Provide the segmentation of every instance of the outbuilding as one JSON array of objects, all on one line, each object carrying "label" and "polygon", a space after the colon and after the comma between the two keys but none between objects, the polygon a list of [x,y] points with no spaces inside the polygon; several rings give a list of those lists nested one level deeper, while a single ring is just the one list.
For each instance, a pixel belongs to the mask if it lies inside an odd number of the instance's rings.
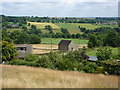
[{"label": "outbuilding", "polygon": [[72,40],[61,40],[59,44],[58,45],[58,50],[63,51],[72,51],[80,49],[79,48],[79,46],[78,45],[73,43]]},{"label": "outbuilding", "polygon": [[33,53],[33,48],[31,44],[16,44],[15,46],[17,50],[18,56],[16,57],[21,58],[23,58],[29,53],[33,54],[31,53]]}]

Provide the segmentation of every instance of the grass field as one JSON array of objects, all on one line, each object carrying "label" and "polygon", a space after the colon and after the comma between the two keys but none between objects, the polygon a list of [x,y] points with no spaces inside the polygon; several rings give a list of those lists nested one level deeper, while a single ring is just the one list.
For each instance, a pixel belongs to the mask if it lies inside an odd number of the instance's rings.
[{"label": "grass field", "polygon": [[[98,49],[91,50],[93,49],[89,50],[85,53],[88,55],[91,56],[96,56],[97,50]],[[112,53],[113,55],[117,55],[118,53],[118,48],[110,48],[112,49]]]},{"label": "grass field", "polygon": [[6,65],[0,65],[0,68],[2,68],[2,81],[0,78],[0,80],[2,84],[2,88],[118,88],[118,76],[107,75],[99,74],[93,74],[83,73],[75,71],[60,71],[54,70],[43,68],[38,68],[22,66]]},{"label": "grass field", "polygon": [[80,33],[81,33],[79,28],[78,27],[78,26],[85,27],[87,29],[94,29],[101,26],[89,24],[81,23],[56,23],[54,24],[60,27],[60,28],[64,28],[68,29],[68,30],[71,34]]},{"label": "grass field", "polygon": [[[57,44],[62,40],[72,40],[74,43],[79,44],[87,44],[88,42],[88,40],[75,39],[70,39],[58,38],[52,38],[52,42],[53,44]],[[40,43],[45,44],[51,44],[51,38],[45,38],[41,39],[42,42]]]},{"label": "grass field", "polygon": [[12,32],[18,30],[20,31],[24,29],[19,28],[15,28],[13,29],[8,29],[8,31]]},{"label": "grass field", "polygon": [[54,23],[56,24],[50,23],[45,23],[31,22],[27,22],[31,24],[31,25],[35,25],[38,27],[36,28],[42,29],[43,33],[47,33],[48,31],[44,29],[45,27],[45,25],[51,25],[54,30],[53,31],[54,33],[59,32],[61,32],[60,28],[65,28],[72,34],[81,33],[83,33],[79,31],[81,30],[77,27],[79,26],[84,27],[88,29],[94,29],[101,26],[89,24],[81,23]]},{"label": "grass field", "polygon": [[[42,30],[43,33],[47,33],[50,31],[46,30],[45,29],[45,25],[51,25],[53,29],[54,34],[55,33],[57,33],[61,32],[61,28],[66,28],[71,34],[82,33],[81,31],[80,33],[80,28],[79,30],[78,26],[85,27],[87,29],[92,29],[90,30],[100,27],[115,27],[118,25],[108,25],[98,24],[98,25],[86,23],[46,23],[32,22],[27,22],[30,23],[32,25],[38,26],[37,27],[37,28]],[[17,29],[9,29],[9,31],[21,30],[23,30],[19,28]],[[28,29],[31,29],[29,28],[31,27],[27,26]]]},{"label": "grass field", "polygon": [[52,26],[53,29],[60,29],[58,26],[52,23],[44,23],[32,22],[27,22],[30,23],[32,25],[36,25],[38,27],[36,28],[44,29],[46,25],[48,25]]}]

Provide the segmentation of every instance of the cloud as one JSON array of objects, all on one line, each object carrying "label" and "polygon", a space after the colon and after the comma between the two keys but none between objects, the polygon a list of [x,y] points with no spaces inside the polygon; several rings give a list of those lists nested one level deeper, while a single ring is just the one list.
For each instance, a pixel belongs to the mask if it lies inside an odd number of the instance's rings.
[{"label": "cloud", "polygon": [[75,2],[118,2],[120,0],[2,0],[2,2],[66,2],[70,3]]},{"label": "cloud", "polygon": [[2,9],[3,13],[3,14],[8,15],[14,15],[21,16],[19,15],[28,16],[71,16],[76,17],[74,16],[81,17],[85,17],[102,16],[117,16],[117,11],[118,7],[117,6],[117,2],[74,2],[73,4],[72,0],[70,0],[72,1],[68,3],[66,2],[61,2],[63,1],[59,2],[34,2],[34,5],[33,2],[3,2],[3,11]]}]

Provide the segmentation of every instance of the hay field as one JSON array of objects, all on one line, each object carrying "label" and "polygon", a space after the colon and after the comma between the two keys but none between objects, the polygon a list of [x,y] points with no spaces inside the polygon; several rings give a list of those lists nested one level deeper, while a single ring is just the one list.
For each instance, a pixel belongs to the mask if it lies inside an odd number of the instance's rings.
[{"label": "hay field", "polygon": [[53,29],[60,29],[57,25],[50,23],[45,23],[33,22],[27,22],[30,23],[32,25],[36,25],[38,27],[36,28],[44,29],[46,25],[48,25],[52,26]]},{"label": "hay field", "polygon": [[32,44],[33,48],[44,49],[51,49],[51,45],[52,47],[52,49],[58,49],[58,45],[56,44],[51,44],[53,45],[49,44]]},{"label": "hay field", "polygon": [[44,44],[32,44],[33,48],[33,53],[36,54],[41,54],[50,53],[51,51],[54,52],[58,51],[58,45]]},{"label": "hay field", "polygon": [[0,65],[0,69],[2,66],[2,88],[118,88],[118,76],[107,75],[97,74],[93,74],[83,73],[75,71],[60,71],[54,70],[43,68],[38,68],[22,66],[6,65]]}]

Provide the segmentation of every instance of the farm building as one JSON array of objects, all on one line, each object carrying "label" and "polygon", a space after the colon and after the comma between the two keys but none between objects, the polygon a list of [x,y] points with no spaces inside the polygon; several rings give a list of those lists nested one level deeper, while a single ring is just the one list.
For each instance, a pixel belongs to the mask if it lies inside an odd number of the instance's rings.
[{"label": "farm building", "polygon": [[75,44],[70,40],[61,40],[59,44],[58,45],[58,50],[65,51],[72,51],[80,49],[78,48],[80,47],[76,44]]},{"label": "farm building", "polygon": [[95,62],[99,59],[95,56],[90,56],[86,55],[84,51],[82,52],[81,53],[82,58],[87,60],[88,61]]},{"label": "farm building", "polygon": [[90,57],[86,60],[93,62],[95,62],[99,59],[95,56],[88,56]]},{"label": "farm building", "polygon": [[32,45],[28,44],[16,44],[15,46],[18,51],[17,54],[18,52],[18,56],[16,57],[20,58],[24,58],[28,53],[33,53],[33,49]]}]

